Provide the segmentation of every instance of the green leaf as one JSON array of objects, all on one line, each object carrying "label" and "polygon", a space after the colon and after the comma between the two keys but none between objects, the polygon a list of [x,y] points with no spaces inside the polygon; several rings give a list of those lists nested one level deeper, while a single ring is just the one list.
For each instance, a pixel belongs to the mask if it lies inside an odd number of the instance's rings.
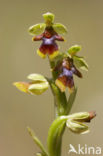
[{"label": "green leaf", "polygon": [[44,82],[48,82],[47,81],[43,75],[34,73],[35,74],[30,74],[27,78],[31,80],[36,83],[40,82],[40,83]]},{"label": "green leaf", "polygon": [[54,20],[54,16],[55,18],[54,14],[53,14],[49,12],[48,12],[44,14],[43,13],[43,17],[47,25],[48,22],[48,24],[52,24]]},{"label": "green leaf", "polygon": [[40,24],[36,24],[34,25],[29,28],[29,33],[32,35],[38,35],[43,33],[45,29],[46,25],[43,23],[38,23]]},{"label": "green leaf", "polygon": [[88,71],[88,65],[84,59],[83,57],[75,56],[73,56],[73,60],[76,67],[80,68],[80,69]]},{"label": "green leaf", "polygon": [[54,25],[52,26],[57,33],[59,34],[63,34],[67,33],[67,29],[63,24],[57,23],[56,24],[52,24]]},{"label": "green leaf", "polygon": [[[57,118],[52,124],[50,128],[48,133],[48,137],[47,141],[49,154],[51,156],[60,156],[60,152],[61,148],[60,144],[62,137],[63,132],[65,128],[65,124],[68,118],[68,116],[61,116]],[[59,148],[56,148],[57,147]]]},{"label": "green leaf", "polygon": [[77,92],[77,88],[73,89],[75,90],[70,94],[67,104],[67,108],[66,110],[67,114],[66,112],[67,116],[70,112],[75,100]]},{"label": "green leaf", "polygon": [[28,91],[32,94],[40,95],[41,94],[47,90],[49,86],[48,82],[43,82],[45,83],[40,83],[32,84],[29,86]]},{"label": "green leaf", "polygon": [[73,56],[77,54],[76,53],[80,51],[81,50],[81,46],[77,45],[75,45],[73,46],[68,49],[68,53]]},{"label": "green leaf", "polygon": [[[43,154],[41,155],[47,156],[48,156],[48,154],[45,149],[45,148],[41,142],[36,136],[31,128],[27,127],[29,133],[33,140],[41,150]],[[38,154],[40,155],[42,154]]]}]

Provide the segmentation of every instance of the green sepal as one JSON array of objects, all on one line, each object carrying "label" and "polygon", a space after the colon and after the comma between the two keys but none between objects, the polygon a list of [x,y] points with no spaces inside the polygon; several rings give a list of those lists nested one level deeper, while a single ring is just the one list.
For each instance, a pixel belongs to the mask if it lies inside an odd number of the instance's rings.
[{"label": "green sepal", "polygon": [[26,93],[30,93],[28,91],[28,88],[30,84],[27,82],[17,82],[13,83],[14,86],[21,91]]},{"label": "green sepal", "polygon": [[45,148],[41,142],[34,133],[32,129],[28,127],[27,128],[27,129],[30,135],[35,143],[40,149],[42,153],[37,153],[38,156],[48,156],[48,154],[46,150],[45,149]]},{"label": "green sepal", "polygon": [[67,52],[72,56],[76,55],[78,51],[79,52],[81,50],[81,46],[77,45],[73,45],[75,46],[70,47]]},{"label": "green sepal", "polygon": [[59,23],[54,23],[56,24],[52,24],[54,25],[52,26],[57,33],[59,34],[63,34],[67,33],[67,29],[64,25]]},{"label": "green sepal", "polygon": [[43,33],[45,29],[46,25],[45,23],[38,23],[40,24],[36,24],[30,27],[29,29],[29,33],[32,35],[38,35]]},{"label": "green sepal", "polygon": [[88,71],[88,65],[83,57],[77,56],[73,56],[73,59],[75,66],[83,70]]},{"label": "green sepal", "polygon": [[49,23],[49,25],[53,23],[55,15],[54,17],[54,14],[53,14],[49,12],[48,12],[44,14],[43,13],[43,17],[44,19],[46,24],[48,25]]},{"label": "green sepal", "polygon": [[28,89],[28,91],[32,94],[40,95],[41,94],[47,90],[49,86],[48,82],[42,82],[44,83],[39,83],[31,84]]}]

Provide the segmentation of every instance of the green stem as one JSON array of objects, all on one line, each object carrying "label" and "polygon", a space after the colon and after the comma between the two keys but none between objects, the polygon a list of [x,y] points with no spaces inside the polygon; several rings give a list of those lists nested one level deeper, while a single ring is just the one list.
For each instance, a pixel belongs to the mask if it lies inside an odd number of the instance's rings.
[{"label": "green stem", "polygon": [[62,136],[65,128],[65,124],[68,118],[68,116],[61,116],[57,118],[52,124],[49,130],[48,137],[48,148],[50,156],[60,156],[61,154],[61,150]]},{"label": "green stem", "polygon": [[58,116],[65,115],[65,113],[67,105],[67,101],[65,93],[62,93],[59,89],[55,84],[54,82],[50,82],[52,83],[50,85],[54,96],[55,104],[55,105],[57,109],[56,113],[57,111]]},{"label": "green stem", "polygon": [[54,98],[55,111],[56,109],[55,113],[56,111],[56,117],[61,115],[65,115],[65,113],[67,105],[67,99],[65,93],[61,92],[59,88],[55,85],[55,81],[57,76],[57,73],[54,71],[53,70],[55,66],[55,62],[54,61],[50,61],[50,58],[49,60],[50,66],[52,73],[52,78],[53,79],[49,80],[49,82]]},{"label": "green stem", "polygon": [[[61,156],[62,137],[65,129],[65,123],[67,119],[67,116],[65,117],[61,115],[68,115],[71,109],[75,99],[77,90],[76,90],[71,94],[70,95],[68,101],[67,100],[66,95],[63,91],[62,93],[59,88],[55,85],[55,81],[57,76],[57,73],[54,71],[53,70],[55,66],[55,62],[49,60],[52,73],[52,77],[51,81],[50,78],[48,81],[50,85],[54,98],[55,115],[57,119],[54,122],[51,127],[49,131],[48,138],[48,147],[50,156]],[[62,117],[57,117],[60,116]]]}]

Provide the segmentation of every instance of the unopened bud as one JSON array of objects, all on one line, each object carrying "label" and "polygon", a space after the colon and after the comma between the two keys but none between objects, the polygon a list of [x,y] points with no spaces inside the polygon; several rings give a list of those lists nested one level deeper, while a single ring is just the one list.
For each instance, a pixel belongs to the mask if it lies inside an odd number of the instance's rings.
[{"label": "unopened bud", "polygon": [[73,132],[78,134],[82,134],[90,132],[89,131],[88,126],[82,123],[72,120],[67,120],[67,123],[66,124],[69,129]]},{"label": "unopened bud", "polygon": [[26,93],[39,95],[46,91],[48,89],[49,85],[48,81],[45,79],[45,77],[39,74],[30,74],[28,77],[28,79],[32,80],[32,82],[15,82],[14,85],[21,91]]},{"label": "unopened bud", "polygon": [[72,114],[70,117],[71,119],[76,121],[83,122],[90,122],[92,118],[93,119],[96,115],[96,113],[92,111],[93,112],[83,112]]},{"label": "unopened bud", "polygon": [[96,116],[96,112],[95,111],[91,111],[90,113],[89,111],[90,119],[90,120],[94,118]]},{"label": "unopened bud", "polygon": [[47,81],[43,75],[34,73],[32,74],[30,74],[27,78],[31,80],[35,83],[42,82],[40,83],[44,82],[48,82]]}]

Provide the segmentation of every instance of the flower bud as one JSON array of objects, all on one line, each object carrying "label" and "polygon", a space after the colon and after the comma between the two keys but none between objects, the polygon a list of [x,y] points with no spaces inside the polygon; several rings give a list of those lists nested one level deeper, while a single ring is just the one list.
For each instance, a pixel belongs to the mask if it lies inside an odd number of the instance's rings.
[{"label": "flower bud", "polygon": [[92,118],[93,119],[96,115],[96,113],[92,111],[93,112],[83,112],[77,113],[70,115],[66,123],[67,127],[73,132],[75,133],[82,134],[89,132],[88,126],[83,123],[84,122],[90,122]]},{"label": "flower bud", "polygon": [[82,123],[72,120],[67,120],[67,123],[66,124],[69,129],[73,132],[78,134],[82,134],[90,132],[89,131],[88,126]]},{"label": "flower bud", "polygon": [[80,122],[90,122],[92,118],[93,119],[96,115],[96,113],[92,111],[93,112],[83,112],[72,114],[70,117],[72,120]]},{"label": "flower bud", "polygon": [[30,74],[27,78],[31,80],[36,83],[40,82],[40,83],[44,82],[48,82],[47,81],[43,75],[34,73],[35,74]]},{"label": "flower bud", "polygon": [[45,79],[45,77],[39,74],[30,74],[28,77],[28,79],[32,80],[32,82],[15,82],[14,85],[21,91],[26,93],[39,95],[46,91],[48,89],[49,85],[48,81]]}]

